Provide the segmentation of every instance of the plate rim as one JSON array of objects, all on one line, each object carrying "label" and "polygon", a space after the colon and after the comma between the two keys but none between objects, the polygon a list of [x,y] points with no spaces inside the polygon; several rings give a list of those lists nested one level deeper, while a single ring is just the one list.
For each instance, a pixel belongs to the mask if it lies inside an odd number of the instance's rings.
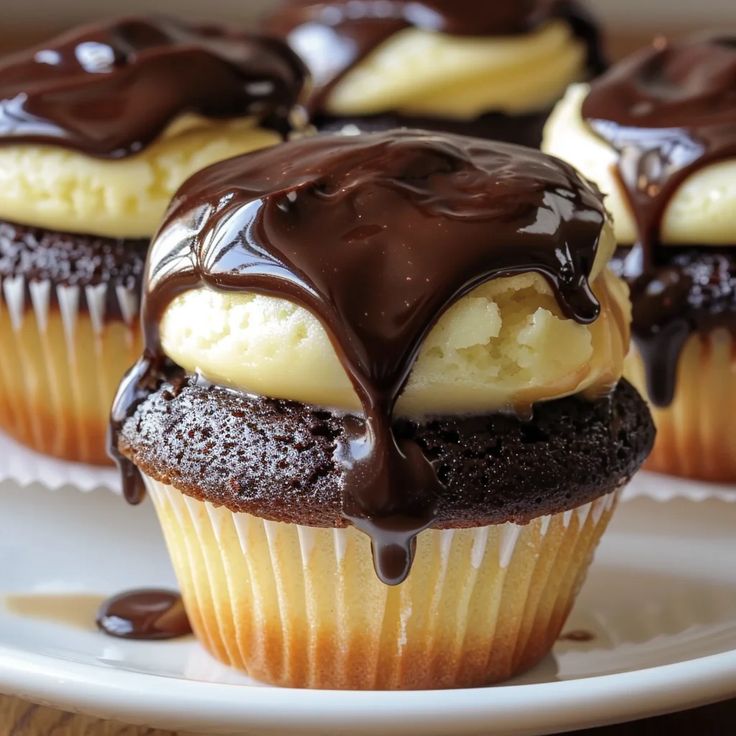
[{"label": "plate rim", "polygon": [[[143,672],[89,659],[81,661],[66,653],[25,647],[22,639],[0,641],[0,691],[29,701],[112,720],[167,729],[250,736],[314,736],[337,732],[352,736],[448,736],[536,736],[630,720],[698,706],[736,696],[736,644],[730,634],[715,653],[699,657],[698,649],[680,653],[679,661],[572,679],[525,684],[513,682],[487,688],[403,692],[303,690],[190,680],[154,671]],[[721,532],[732,547],[730,515],[728,524]],[[18,488],[17,498],[25,503],[26,493]]]},{"label": "plate rim", "polygon": [[[0,646],[0,686],[3,692],[46,705],[98,717],[161,728],[212,729],[290,729],[290,733],[305,733],[311,728],[351,728],[362,722],[359,733],[384,733],[388,725],[394,734],[407,733],[444,734],[450,723],[457,735],[482,726],[487,733],[540,734],[597,726],[697,707],[736,696],[736,649],[676,663],[606,675],[552,682],[451,690],[395,691],[347,691],[309,690],[188,681],[162,675],[103,667]],[[411,724],[410,729],[397,730],[397,723]],[[483,692],[496,695],[490,699],[478,697]],[[283,706],[288,699],[288,708],[274,709],[274,705]]]}]

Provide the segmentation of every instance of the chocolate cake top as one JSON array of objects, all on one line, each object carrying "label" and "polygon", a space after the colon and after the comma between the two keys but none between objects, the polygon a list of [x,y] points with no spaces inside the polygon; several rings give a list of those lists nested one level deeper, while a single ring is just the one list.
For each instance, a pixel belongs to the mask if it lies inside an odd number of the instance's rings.
[{"label": "chocolate cake top", "polygon": [[[345,415],[294,402],[255,397],[189,379],[178,390],[166,384],[148,398],[126,423],[121,436],[121,448],[150,478],[173,486],[196,499],[277,522],[322,527],[343,527],[348,524],[342,512],[342,469],[336,450],[348,440]],[[537,404],[531,421],[503,414],[434,417],[418,421],[399,419],[393,429],[400,438],[416,442],[431,461],[442,484],[432,528],[464,528],[511,522],[523,524],[542,516],[577,508],[621,487],[636,472],[651,449],[655,431],[646,404],[630,385],[623,380],[611,395],[591,402],[575,396]]]}]

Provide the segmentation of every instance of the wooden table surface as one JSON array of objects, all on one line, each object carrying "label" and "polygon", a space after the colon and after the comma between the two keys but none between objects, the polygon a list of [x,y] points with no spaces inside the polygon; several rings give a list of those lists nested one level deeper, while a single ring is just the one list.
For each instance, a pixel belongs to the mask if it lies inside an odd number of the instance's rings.
[{"label": "wooden table surface", "polygon": [[[0,697],[0,736],[186,736],[171,732],[130,726],[62,712],[37,706],[12,698]],[[736,736],[736,700],[682,713],[620,725],[577,732],[583,736]]]}]

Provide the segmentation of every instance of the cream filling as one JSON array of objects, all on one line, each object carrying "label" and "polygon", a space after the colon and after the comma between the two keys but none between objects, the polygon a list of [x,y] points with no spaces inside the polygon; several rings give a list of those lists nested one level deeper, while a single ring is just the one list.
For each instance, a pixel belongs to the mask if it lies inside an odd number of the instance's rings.
[{"label": "cream filling", "polygon": [[[586,83],[571,87],[550,118],[545,129],[543,150],[565,160],[574,166],[587,178],[597,184],[606,197],[606,205],[613,216],[617,238],[620,244],[632,244],[638,240],[637,230],[631,206],[617,173],[618,154],[611,146],[595,134],[582,117],[582,106],[590,88]],[[693,173],[676,192],[666,210],[662,225],[662,236],[664,244],[736,245],[736,158],[705,167]]]},{"label": "cream filling", "polygon": [[332,91],[326,103],[326,110],[331,114],[348,116],[376,114],[387,111],[471,120],[487,112],[519,114],[543,111],[555,103],[569,84],[585,77],[586,61],[586,45],[575,37],[569,25],[562,21],[554,21],[536,31],[523,36],[503,37],[461,37],[415,29],[407,29],[396,34],[374,51],[344,77]]},{"label": "cream filling", "polygon": [[[427,338],[396,408],[404,416],[501,411],[508,409],[525,410],[533,403],[579,393],[602,395],[620,379],[629,342],[630,308],[626,286],[607,270],[599,267],[592,285],[602,305],[602,315],[591,325],[582,325],[564,317],[545,278],[533,273],[489,281],[455,304],[441,318]],[[199,373],[212,382],[255,394],[344,410],[360,410],[360,401],[323,327],[312,313],[286,300],[246,293],[226,293],[204,288],[180,295],[167,309],[160,327],[164,352],[190,373]],[[608,230],[601,256],[613,249],[612,233]]]},{"label": "cream filling", "polygon": [[217,121],[187,116],[175,122],[161,137],[138,154],[117,160],[98,159],[59,146],[26,144],[0,144],[0,218],[23,224],[64,231],[112,237],[135,238],[151,237],[158,227],[169,202],[180,185],[194,173],[221,160],[280,143],[279,134],[259,127],[255,119]]}]

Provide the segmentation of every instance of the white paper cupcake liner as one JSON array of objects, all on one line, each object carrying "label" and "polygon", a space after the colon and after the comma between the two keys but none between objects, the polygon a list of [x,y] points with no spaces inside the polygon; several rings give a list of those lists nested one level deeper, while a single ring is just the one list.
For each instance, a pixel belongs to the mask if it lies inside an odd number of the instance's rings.
[{"label": "white paper cupcake liner", "polygon": [[[140,353],[140,333],[137,319],[138,301],[136,290],[104,284],[86,286],[55,284],[49,280],[27,281],[21,276],[4,278],[0,292],[0,329],[4,350],[0,358],[0,425],[10,436],[41,453],[82,463],[105,464],[106,456],[104,444],[110,405],[120,379]],[[120,318],[110,319],[105,310],[113,302]]]},{"label": "white paper cupcake liner", "polygon": [[147,478],[146,482],[158,514],[192,625],[204,646],[220,660],[245,671],[257,680],[293,687],[381,689],[468,687],[500,681],[536,663],[549,651],[565,621],[616,502],[615,493],[567,512],[538,518],[524,526],[511,523],[468,529],[430,530],[419,535],[414,566],[408,580],[396,588],[383,585],[375,575],[368,538],[354,529],[315,528],[263,520],[190,498],[174,488]]},{"label": "white paper cupcake liner", "polygon": [[22,445],[0,432],[0,482],[11,481],[23,487],[38,483],[51,490],[72,486],[83,492],[88,492],[100,489],[117,493],[121,493],[119,472],[113,467],[108,468],[64,461],[38,453]]},{"label": "white paper cupcake liner", "polygon": [[623,502],[640,498],[649,498],[664,503],[678,499],[683,499],[695,502],[702,502],[710,500],[718,500],[731,503],[736,502],[736,485],[718,484],[699,481],[647,471],[641,471],[632,480],[621,496]]}]

